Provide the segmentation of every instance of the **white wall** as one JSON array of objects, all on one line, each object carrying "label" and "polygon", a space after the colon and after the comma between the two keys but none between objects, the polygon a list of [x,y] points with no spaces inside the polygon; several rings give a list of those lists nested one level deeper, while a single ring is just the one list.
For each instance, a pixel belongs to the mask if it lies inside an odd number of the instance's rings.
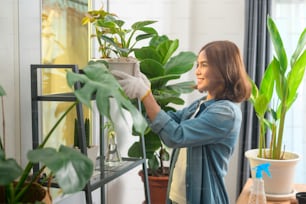
[{"label": "white wall", "polygon": [[[113,12],[123,19],[127,19],[125,24],[129,25],[134,22],[140,20],[156,20],[159,22],[154,26],[160,34],[166,34],[172,38],[178,38],[180,41],[180,50],[190,50],[196,53],[205,43],[215,40],[230,40],[236,43],[242,51],[244,38],[244,1],[240,0],[218,0],[214,1],[208,0],[157,0],[151,1],[131,0],[127,3],[117,0],[111,0],[109,8],[110,12]],[[108,185],[108,203],[123,203],[132,200],[136,203],[140,203],[144,198],[142,184],[136,170],[127,174]],[[230,162],[228,174],[226,180],[227,187],[230,198],[230,203],[235,203],[237,190],[236,185],[238,173],[237,170],[238,165],[237,156],[238,144],[233,157]],[[125,152],[131,142],[122,134],[120,143],[125,145],[121,150]],[[187,104],[191,102],[201,94],[195,93],[184,96]],[[194,79],[194,72],[192,71],[183,77],[185,79]],[[137,194],[142,195],[142,197],[136,197]],[[97,7],[100,8],[99,0]]]},{"label": "white wall", "polygon": [[[40,1],[36,0],[0,0],[0,24],[1,28],[0,37],[0,84],[3,85],[8,94],[6,98],[6,123],[8,139],[7,144],[8,155],[13,157],[22,158],[22,163],[25,164],[25,154],[27,150],[31,148],[31,136],[30,73],[29,64],[40,62]],[[206,43],[213,40],[231,40],[238,44],[241,49],[243,48],[244,18],[244,0],[238,0],[156,0],[152,1],[134,0],[125,1],[117,0],[112,0],[110,4],[110,11],[114,12],[129,22],[133,22],[141,19],[154,19],[160,21],[155,25],[159,32],[180,40],[180,50],[190,50],[196,52]],[[116,204],[125,203],[141,203],[144,199],[144,195],[141,181],[137,174],[138,168],[112,182],[107,186],[108,192],[108,203]],[[235,186],[237,175],[237,159],[235,154],[230,165],[230,170],[226,181],[231,187],[228,188],[232,204],[236,202],[236,190]],[[122,136],[119,141],[121,145],[120,147],[123,154],[127,151],[131,138]],[[195,93],[188,97],[187,104],[200,95]],[[193,72],[183,77],[186,79],[193,79]],[[98,3],[103,2],[99,0]]]}]

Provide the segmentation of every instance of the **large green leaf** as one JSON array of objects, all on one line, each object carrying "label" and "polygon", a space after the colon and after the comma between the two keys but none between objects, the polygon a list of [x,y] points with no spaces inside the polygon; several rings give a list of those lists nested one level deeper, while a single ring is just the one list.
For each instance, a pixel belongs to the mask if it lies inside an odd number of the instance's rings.
[{"label": "large green leaf", "polygon": [[288,108],[289,108],[295,99],[297,94],[297,90],[304,76],[306,65],[306,51],[305,49],[303,53],[294,64],[289,74],[288,75],[288,81],[289,93],[287,103]]},{"label": "large green leaf", "polygon": [[161,65],[158,61],[151,59],[145,59],[140,62],[141,72],[145,74],[149,79],[156,77],[163,76],[165,72],[165,71],[162,64]]},{"label": "large green leaf", "polygon": [[166,74],[181,74],[185,73],[190,70],[191,70],[195,61],[197,56],[192,52],[181,52],[176,56],[172,57],[165,65]]},{"label": "large green leaf", "polygon": [[258,96],[255,101],[254,106],[255,112],[256,112],[258,116],[263,117],[266,112],[268,108],[269,102],[271,101],[268,101],[267,97],[264,95],[258,95]]},{"label": "large green leaf", "polygon": [[164,41],[160,44],[158,45],[156,49],[158,53],[162,56],[162,63],[163,65],[166,64],[173,54],[177,49],[179,45],[179,41],[177,39],[175,40],[170,40]]},{"label": "large green leaf", "polygon": [[1,160],[0,158],[0,186],[4,186],[7,185],[15,180],[20,176],[21,176],[23,170],[22,169],[17,163],[16,160],[12,159],[6,159],[2,158]]},{"label": "large green leaf", "polygon": [[122,109],[128,110],[131,114],[133,121],[133,126],[137,132],[142,133],[145,131],[147,125],[146,121],[142,115],[125,95],[119,84],[115,78],[110,73],[107,69],[104,63],[98,61],[89,63],[83,70],[85,74],[81,74],[70,72],[67,73],[67,80],[70,87],[71,87],[77,82],[82,82],[82,87],[74,92],[78,100],[89,107],[91,107],[91,103],[94,93],[96,97],[96,103],[99,111],[101,115],[105,115],[108,119],[112,120],[110,114],[110,99],[114,98],[117,103],[121,115],[124,115]]},{"label": "large green leaf", "polygon": [[180,78],[182,76],[179,74],[169,74],[167,75],[162,76],[151,78],[150,78],[152,90],[154,86],[155,89],[156,88],[161,87],[167,84],[168,81]]},{"label": "large green leaf", "polygon": [[[136,58],[141,61],[148,60],[153,60],[159,62],[161,65],[162,61],[161,57],[153,47],[143,47],[139,49],[135,49],[134,52]],[[142,66],[141,67],[142,69]]]},{"label": "large green leaf", "polygon": [[189,93],[193,91],[195,86],[196,85],[194,81],[184,81],[186,82],[182,82],[168,85],[166,86],[171,89],[176,91],[177,92],[182,94],[185,93]]},{"label": "large green leaf", "polygon": [[264,74],[262,81],[261,81],[259,93],[263,95],[265,95],[266,98],[269,102],[271,99],[273,94],[274,86],[275,82],[274,71],[278,65],[277,61],[275,60],[273,60],[268,66]]},{"label": "large green leaf", "polygon": [[287,57],[283,43],[280,35],[276,25],[270,16],[268,16],[267,21],[267,25],[273,45],[275,49],[276,55],[280,64],[280,70],[282,74],[285,74],[286,72],[287,67],[288,63],[287,61]]},{"label": "large green leaf", "polygon": [[[155,133],[150,130],[145,136],[146,155],[148,159],[153,157],[156,150],[157,149],[160,147],[161,147],[161,142],[159,138]],[[142,156],[141,144],[138,140],[137,142],[134,142],[132,146],[129,148],[128,152],[128,156],[138,158]]]},{"label": "large green leaf", "polygon": [[[77,150],[61,145],[58,152],[53,148],[45,148],[29,151],[27,155],[29,160],[34,163],[40,162],[46,165],[52,172],[55,176],[56,180],[61,188],[62,188],[64,193],[73,193],[82,190],[91,176],[93,172],[93,164],[91,160]],[[78,172],[82,172],[81,174]]]}]

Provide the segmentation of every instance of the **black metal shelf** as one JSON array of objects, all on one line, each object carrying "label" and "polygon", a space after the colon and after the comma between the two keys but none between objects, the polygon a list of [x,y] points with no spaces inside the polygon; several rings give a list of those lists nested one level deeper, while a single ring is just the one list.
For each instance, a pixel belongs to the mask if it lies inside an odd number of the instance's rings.
[{"label": "black metal shelf", "polygon": [[[120,165],[111,167],[104,164],[104,154],[103,142],[104,140],[104,135],[103,130],[100,134],[100,155],[103,155],[97,158],[97,164],[95,169],[95,173],[84,189],[86,197],[86,203],[91,204],[92,202],[92,197],[91,192],[101,187],[101,202],[105,203],[105,195],[104,185],[113,180],[121,176],[127,172],[141,165],[144,173],[145,179],[144,184],[146,203],[150,204],[150,200],[147,167],[146,168],[145,150],[142,150],[144,157],[139,159],[133,158],[122,158],[122,162]],[[70,65],[66,64],[58,65],[32,64],[31,67],[31,87],[32,109],[32,136],[33,150],[37,147],[39,143],[39,133],[38,120],[39,122],[38,113],[39,113],[38,106],[38,102],[50,101],[73,102],[77,101],[77,99],[73,93],[59,93],[44,95],[38,95],[38,78],[37,73],[39,69],[49,68],[56,69],[70,69],[74,72],[79,73],[77,65],[72,64]],[[79,141],[81,152],[87,155],[85,133],[82,104],[78,103],[76,109],[78,120],[78,126],[80,134]],[[81,88],[80,84],[76,84],[75,89]],[[104,122],[102,116],[100,119],[101,126]],[[38,170],[38,166],[34,167],[34,172]],[[55,181],[52,186],[58,187]],[[144,143],[144,137],[142,135],[141,141]],[[141,108],[139,104],[139,109]],[[144,144],[142,145],[144,148]]]}]

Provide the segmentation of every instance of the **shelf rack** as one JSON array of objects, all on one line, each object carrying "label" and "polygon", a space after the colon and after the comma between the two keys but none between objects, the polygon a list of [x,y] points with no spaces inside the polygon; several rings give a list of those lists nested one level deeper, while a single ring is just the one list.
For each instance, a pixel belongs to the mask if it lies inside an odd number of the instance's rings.
[{"label": "shelf rack", "polygon": [[[146,161],[145,143],[144,136],[141,136],[142,146],[142,158],[122,158],[122,162],[119,166],[111,167],[104,165],[104,131],[100,131],[100,155],[97,159],[97,164],[95,170],[98,174],[94,175],[87,184],[84,189],[86,198],[86,204],[92,204],[92,192],[100,187],[101,203],[105,203],[105,190],[104,185],[142,164],[142,169],[144,173],[144,185],[146,204],[150,204],[150,197],[148,181],[148,175]],[[45,69],[69,69],[75,73],[79,73],[78,65],[74,64],[31,64],[31,94],[32,116],[32,143],[33,149],[37,148],[40,142],[39,129],[39,102],[47,101],[68,102],[76,102],[77,100],[73,93],[61,93],[46,95],[38,95],[38,84],[40,83],[38,80],[40,70]],[[78,126],[79,138],[80,149],[83,154],[87,155],[87,148],[85,134],[85,129],[82,103],[77,103],[76,110],[78,121]],[[100,115],[100,124],[103,128],[104,121],[104,117]],[[38,164],[34,166],[34,172],[37,172],[39,168]],[[82,86],[77,83],[74,88],[78,89]],[[141,105],[139,100],[138,103],[138,109],[141,110]],[[57,184],[53,182],[52,186],[57,186]]]}]

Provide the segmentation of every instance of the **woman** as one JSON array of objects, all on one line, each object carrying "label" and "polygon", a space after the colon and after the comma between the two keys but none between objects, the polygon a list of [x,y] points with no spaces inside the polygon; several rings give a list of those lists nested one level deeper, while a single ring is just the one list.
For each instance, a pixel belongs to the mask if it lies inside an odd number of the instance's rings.
[{"label": "woman", "polygon": [[229,202],[224,182],[224,177],[227,173],[229,160],[233,152],[239,134],[241,123],[241,112],[239,103],[245,101],[250,97],[251,87],[242,60],[238,47],[234,43],[227,41],[216,41],[207,44],[199,51],[195,73],[197,80],[197,84],[196,88],[201,92],[206,93],[204,97],[197,100],[187,107],[179,111],[173,112],[166,112],[162,110],[154,98],[150,90],[150,82],[144,75],[139,72],[135,77],[127,75],[121,72],[115,71],[113,73],[118,79],[126,94],[131,98],[138,98],[142,100],[148,116],[152,130],[157,133],[165,144],[174,149],[171,165],[171,171],[168,188],[168,198],[167,203],[192,204],[225,204]]}]

